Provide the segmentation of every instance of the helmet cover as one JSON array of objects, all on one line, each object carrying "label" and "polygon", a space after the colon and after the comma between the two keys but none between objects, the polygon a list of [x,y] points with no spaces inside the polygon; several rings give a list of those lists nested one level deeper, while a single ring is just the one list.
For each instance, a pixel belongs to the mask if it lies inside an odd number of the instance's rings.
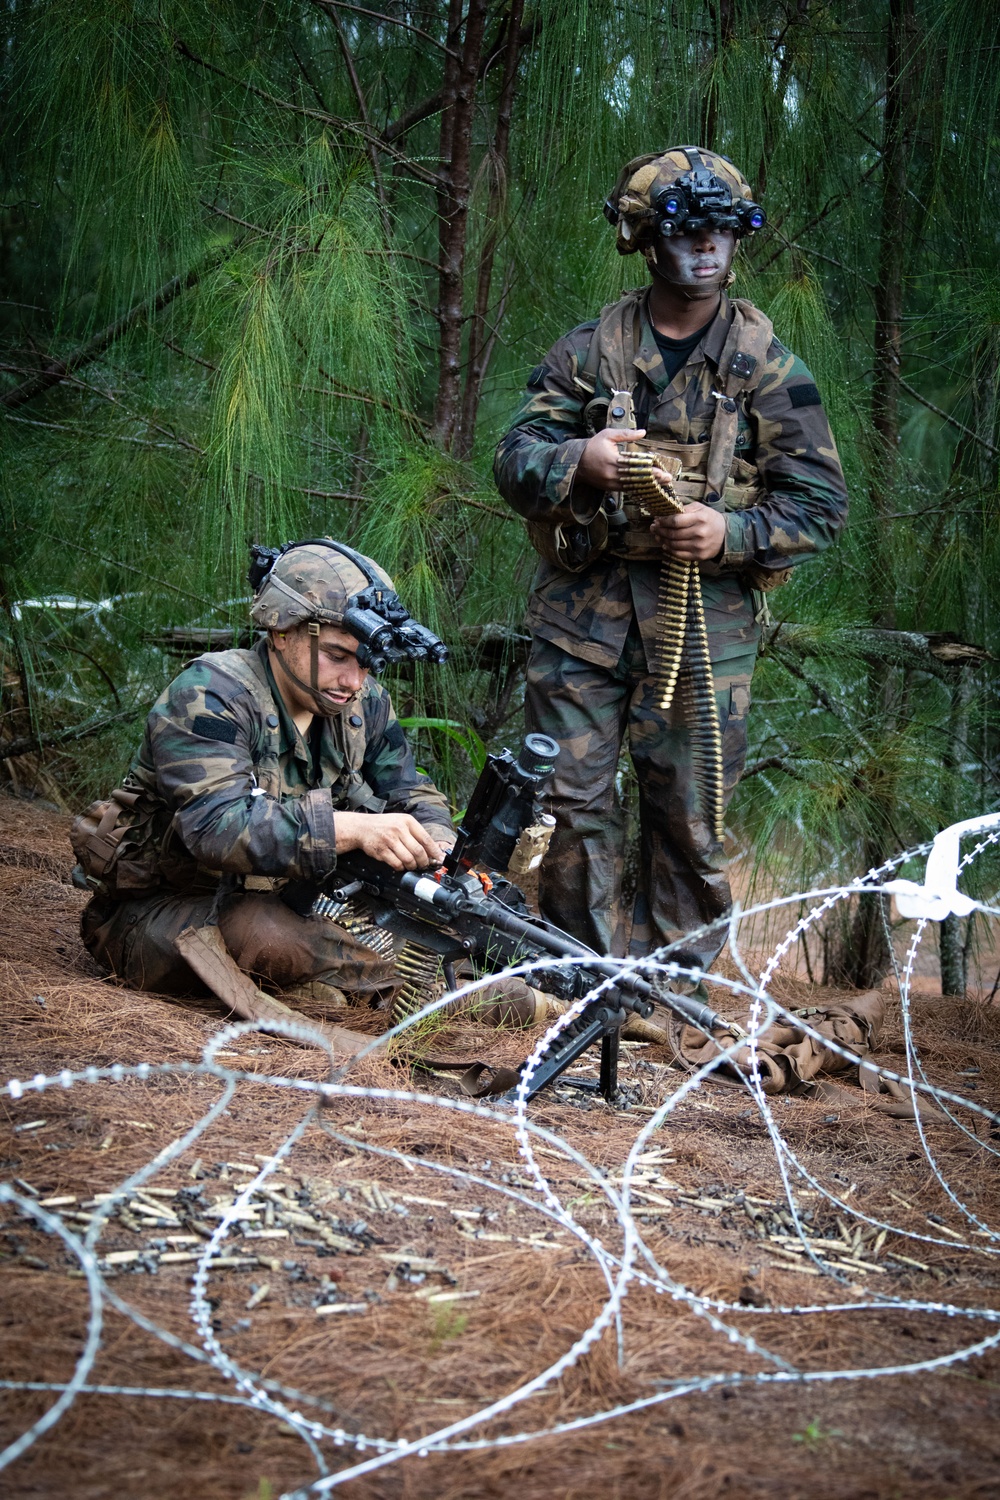
[{"label": "helmet cover", "polygon": [[[352,559],[322,544],[306,543],[292,546],[277,558],[264,579],[251,604],[250,616],[259,629],[287,631],[311,620],[342,627],[348,600],[370,587],[370,580]],[[367,556],[364,561],[376,579],[390,592],[394,589],[389,575]]]},{"label": "helmet cover", "polygon": [[[654,242],[662,227],[662,212],[655,204],[664,189],[682,185],[688,173],[706,172],[716,179],[723,192],[727,192],[734,211],[745,205],[754,209],[750,184],[731,161],[720,154],[700,148],[674,147],[663,153],[636,157],[624,167],[606,204],[605,213],[617,227],[616,248],[621,255],[652,251]],[[735,230],[738,239],[758,227],[748,221]]]}]

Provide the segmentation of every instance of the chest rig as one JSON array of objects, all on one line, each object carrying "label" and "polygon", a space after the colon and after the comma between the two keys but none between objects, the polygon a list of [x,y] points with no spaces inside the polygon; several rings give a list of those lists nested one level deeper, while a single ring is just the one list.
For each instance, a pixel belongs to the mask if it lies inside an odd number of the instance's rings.
[{"label": "chest rig", "polygon": [[[674,493],[683,506],[696,500],[720,511],[737,511],[755,504],[764,492],[756,465],[737,455],[740,406],[759,383],[773,336],[773,323],[748,301],[732,299],[733,318],[710,391],[714,402],[708,442],[682,442],[656,427],[655,412],[646,424],[646,437],[636,444],[637,451],[655,454],[658,466],[671,476]],[[636,383],[635,359],[641,339],[642,318],[650,289],[642,287],[603,310],[575,383],[588,400],[584,412],[588,430],[595,432],[607,427],[626,429],[637,427],[632,399]],[[637,496],[626,491],[609,498],[607,535],[599,547],[627,560],[658,560],[662,551],[648,534],[653,515]],[[770,572],[750,564],[740,569],[751,586],[766,591],[787,580],[788,571]],[[608,398],[594,395],[599,385],[612,394]]]}]

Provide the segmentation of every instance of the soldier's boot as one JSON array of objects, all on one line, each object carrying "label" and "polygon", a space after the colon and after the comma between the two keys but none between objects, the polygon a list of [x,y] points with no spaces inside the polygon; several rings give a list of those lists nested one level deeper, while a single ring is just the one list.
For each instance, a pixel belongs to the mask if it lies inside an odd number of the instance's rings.
[{"label": "soldier's boot", "polygon": [[342,989],[325,981],[314,979],[283,989],[282,995],[286,1003],[292,1005],[307,1003],[318,1003],[329,1009],[337,1009],[349,1007],[349,998]]},{"label": "soldier's boot", "polygon": [[623,1026],[621,1035],[623,1040],[644,1042],[656,1045],[666,1045],[669,1041],[668,1032],[662,1027],[649,1020],[644,1019],[632,1014]]},{"label": "soldier's boot", "polygon": [[531,986],[521,977],[512,977],[487,986],[453,1003],[454,1013],[465,1014],[482,1024],[501,1028],[526,1028],[549,1024],[568,1008],[567,1004]]}]

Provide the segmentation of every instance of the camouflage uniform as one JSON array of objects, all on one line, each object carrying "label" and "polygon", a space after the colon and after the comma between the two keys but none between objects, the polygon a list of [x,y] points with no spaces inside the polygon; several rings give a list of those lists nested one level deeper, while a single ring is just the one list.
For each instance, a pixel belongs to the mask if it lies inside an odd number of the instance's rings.
[{"label": "camouflage uniform", "polygon": [[[333,810],[347,808],[411,813],[434,834],[450,841],[454,833],[445,799],[417,769],[386,690],[370,677],[342,715],[315,719],[305,739],[285,709],[261,641],[252,651],[228,651],[200,656],[173,681],[154,705],[126,786],[140,794],[114,867],[113,893],[98,892],[83,914],[83,941],[100,963],[134,987],[169,992],[198,992],[199,985],[173,945],[182,927],[204,925],[215,902],[221,934],[240,967],[280,989],[316,979],[366,997],[394,987],[393,967],[327,919],[301,918],[273,892],[274,880],[319,881],[337,866]],[[229,877],[219,895],[220,876]]]},{"label": "camouflage uniform", "polygon": [[[552,798],[558,827],[541,877],[540,898],[543,914],[602,951],[624,951],[625,922],[617,911],[624,838],[615,780],[622,741],[626,733],[639,786],[641,850],[630,951],[644,953],[723,913],[731,902],[724,857],[698,811],[688,730],[678,703],[664,714],[655,707],[654,676],[659,559],[615,556],[613,534],[607,548],[578,573],[541,561],[526,617],[533,637],[526,696],[528,728],[554,736],[563,747]],[[747,508],[727,512],[725,549],[719,561],[699,564],[721,727],[727,800],[739,780],[746,754],[746,721],[764,597],[750,588],[744,569],[779,571],[822,550],[835,538],[846,518],[846,490],[837,452],[815,382],[802,362],[774,338],[755,388],[739,399],[735,469],[758,480],[762,491]],[[598,513],[604,496],[573,479],[589,435],[583,414],[589,395],[580,384],[597,321],[583,324],[558,341],[531,375],[523,402],[496,453],[495,476],[500,492],[528,523],[588,523]],[[649,436],[689,447],[708,444],[718,401],[719,361],[736,312],[724,293],[718,315],[670,383],[642,297],[632,384],[637,423]],[[723,943],[713,935],[687,949],[706,968]],[[598,373],[595,394],[607,401],[611,392]]]}]

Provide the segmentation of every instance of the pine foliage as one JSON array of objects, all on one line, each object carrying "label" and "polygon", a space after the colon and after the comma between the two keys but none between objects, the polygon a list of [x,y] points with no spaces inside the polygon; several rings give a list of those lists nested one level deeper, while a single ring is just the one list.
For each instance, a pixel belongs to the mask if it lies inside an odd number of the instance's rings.
[{"label": "pine foliage", "polygon": [[[1000,306],[997,266],[998,12],[984,0],[885,0],[830,6],[793,0],[530,0],[523,13],[508,146],[498,134],[508,3],[490,0],[473,110],[462,348],[467,349],[485,255],[494,254],[485,331],[493,341],[464,447],[433,442],[440,329],[441,98],[449,47],[462,50],[442,0],[364,8],[328,0],[193,4],[188,0],[22,0],[7,10],[3,97],[8,141],[0,223],[6,301],[0,306],[7,397],[48,360],[69,358],[124,319],[99,351],[33,399],[7,408],[3,425],[5,556],[0,572],[7,740],[141,708],[177,666],[154,642],[166,625],[239,626],[246,542],[328,531],[370,549],[394,574],[413,611],[446,634],[487,622],[517,626],[533,565],[523,534],[491,491],[490,460],[528,371],[559,334],[644,277],[637,258],[617,258],[599,208],[623,159],[679,140],[699,140],[737,160],[767,206],[771,227],[739,255],[737,292],[755,299],[814,372],[835,428],[853,498],[845,540],[773,598],[775,616],[801,626],[796,650],[773,640],[756,677],[751,770],[732,812],[733,830],[796,880],[857,871],[861,852],[913,842],[949,819],[997,805],[998,771],[991,661],[961,669],[873,661],[844,632],[873,625],[954,637],[1000,655],[997,606]],[[887,132],[897,128],[905,176],[898,444],[887,450],[871,423],[876,307],[885,276]],[[517,693],[498,722],[491,674],[457,669],[398,682],[409,711],[516,735]],[[136,729],[134,717],[48,764],[72,795],[109,784]],[[894,25],[904,36],[899,119],[887,113],[887,43]],[[421,753],[461,794],[469,765],[442,766],[446,735],[422,731]],[[60,595],[95,602],[90,611],[13,604]]]}]

